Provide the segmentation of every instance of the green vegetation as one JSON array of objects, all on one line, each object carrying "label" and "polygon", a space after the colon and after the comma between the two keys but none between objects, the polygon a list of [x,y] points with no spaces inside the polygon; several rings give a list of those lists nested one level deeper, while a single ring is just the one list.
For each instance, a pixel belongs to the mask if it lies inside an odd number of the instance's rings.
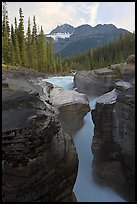
[{"label": "green vegetation", "polygon": [[24,18],[22,8],[19,9],[19,23],[18,25],[16,17],[14,27],[13,25],[9,26],[8,14],[6,2],[3,2],[2,17],[2,64],[4,64],[4,69],[7,65],[14,66],[21,66],[31,68],[40,71],[48,73],[52,73],[56,74],[56,72],[60,73],[61,72],[62,74],[62,62],[59,54],[56,60],[54,56],[53,46],[53,42],[51,38],[50,39],[49,43],[46,42],[45,37],[45,35],[42,26],[41,27],[40,33],[37,33],[37,27],[36,23],[35,16],[33,16],[33,26],[31,29],[30,16],[28,19],[28,26],[26,35],[25,36],[24,29]]},{"label": "green vegetation", "polygon": [[129,55],[135,53],[135,34],[133,33],[127,33],[123,34],[117,39],[110,43],[106,45],[104,45],[95,49],[92,49],[89,51],[76,56],[69,57],[64,59],[63,64],[64,67],[67,64],[69,70],[90,70],[94,69],[101,68],[108,66],[112,64],[122,63],[126,60]]},{"label": "green vegetation", "polygon": [[129,55],[135,52],[135,33],[128,33],[122,34],[119,38],[112,42],[108,44],[104,44],[103,46],[96,48],[90,50],[90,51],[80,54],[76,56],[67,57],[62,62],[60,52],[55,59],[53,45],[53,41],[51,37],[47,43],[45,36],[42,25],[39,34],[37,31],[37,27],[36,23],[35,16],[33,16],[33,26],[31,29],[30,16],[28,19],[28,26],[26,36],[24,30],[24,19],[23,12],[21,8],[19,10],[19,25],[16,18],[15,19],[14,25],[9,26],[8,14],[6,2],[3,2],[2,17],[2,64],[5,64],[1,67],[12,66],[22,66],[38,70],[43,72],[56,74],[57,73],[63,74],[68,72],[71,70],[90,70],[94,69],[108,66],[112,64],[124,62]]}]

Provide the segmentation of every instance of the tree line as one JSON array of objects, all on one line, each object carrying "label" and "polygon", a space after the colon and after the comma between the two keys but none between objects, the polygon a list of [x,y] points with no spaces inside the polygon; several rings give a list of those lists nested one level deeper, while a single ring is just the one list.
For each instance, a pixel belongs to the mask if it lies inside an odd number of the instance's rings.
[{"label": "tree line", "polygon": [[46,39],[42,26],[41,27],[39,34],[37,30],[36,19],[34,15],[33,17],[33,27],[31,28],[30,16],[28,19],[28,26],[26,34],[26,36],[24,32],[24,18],[22,8],[19,9],[19,23],[17,23],[17,18],[15,17],[14,27],[13,24],[9,25],[9,22],[7,6],[6,2],[3,2],[2,13],[2,63],[7,65],[20,66],[35,69],[39,71],[50,73],[55,73],[62,72],[62,63],[61,59],[60,54],[60,52],[56,58],[55,58],[54,54],[53,45],[53,40],[54,39],[50,38],[49,42],[46,42]]},{"label": "tree line", "polygon": [[3,2],[2,15],[2,63],[8,65],[21,66],[38,70],[43,72],[50,73],[66,73],[72,70],[90,70],[94,69],[108,66],[112,64],[124,62],[129,55],[135,52],[135,33],[128,33],[122,34],[119,38],[108,44],[104,44],[103,46],[89,50],[88,52],[85,52],[75,56],[64,58],[66,59],[62,60],[60,54],[59,52],[56,58],[54,54],[53,41],[52,37],[47,43],[42,25],[39,34],[37,30],[36,19],[33,15],[33,25],[31,28],[30,16],[28,19],[28,25],[26,35],[24,32],[24,19],[23,12],[21,8],[19,10],[19,23],[17,23],[17,18],[15,17],[14,25],[9,26],[8,12],[6,2]]},{"label": "tree line", "polygon": [[90,70],[94,69],[101,68],[108,66],[112,64],[122,63],[126,60],[128,56],[135,53],[135,34],[133,33],[124,33],[118,38],[112,42],[108,44],[105,44],[97,48],[91,49],[90,51],[82,53],[76,56],[73,56],[65,58],[63,62],[63,66],[65,65],[70,70],[74,69],[75,70]]}]

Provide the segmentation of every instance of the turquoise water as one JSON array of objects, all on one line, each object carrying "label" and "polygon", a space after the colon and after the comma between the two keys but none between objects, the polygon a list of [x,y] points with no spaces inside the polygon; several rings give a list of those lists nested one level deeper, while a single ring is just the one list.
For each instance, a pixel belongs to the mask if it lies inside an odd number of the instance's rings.
[{"label": "turquoise water", "polygon": [[[73,137],[76,148],[78,153],[79,161],[78,173],[75,185],[74,186],[73,190],[75,193],[78,202],[127,202],[116,193],[114,191],[107,187],[103,187],[95,183],[92,176],[92,165],[91,167],[93,157],[91,149],[91,145],[93,134],[94,129],[94,125],[91,117],[91,113],[89,111],[84,118],[84,125]],[[73,76],[67,76],[63,77],[53,77],[45,80],[47,81],[54,84],[68,89],[72,89],[73,87]],[[91,96],[90,98],[89,96],[89,104],[91,109],[93,109],[95,105],[96,101],[96,98]]]},{"label": "turquoise water", "polygon": [[73,78],[75,77],[71,76],[62,76],[58,77],[52,77],[47,79],[43,79],[42,81],[46,81],[58,86],[62,87],[66,89],[72,89],[73,87]]}]

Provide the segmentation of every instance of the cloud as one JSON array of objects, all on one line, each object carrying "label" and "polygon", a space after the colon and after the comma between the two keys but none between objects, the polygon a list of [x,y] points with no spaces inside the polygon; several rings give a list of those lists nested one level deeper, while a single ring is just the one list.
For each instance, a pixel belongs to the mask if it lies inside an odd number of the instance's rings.
[{"label": "cloud", "polygon": [[135,30],[135,2],[7,2],[8,8],[9,13],[10,23],[14,23],[14,18],[19,16],[19,7],[21,7],[23,11],[24,17],[24,21],[25,29],[27,29],[27,25],[28,17],[30,17],[32,22],[33,16],[34,14],[36,17],[36,22],[39,27],[42,25],[45,33],[48,33],[58,25],[62,24],[67,23],[75,27],[79,26],[83,24],[88,24],[94,26],[100,23],[103,24],[108,23],[112,23],[119,28],[119,27],[127,29],[131,31]]},{"label": "cloud", "polygon": [[76,27],[82,24],[88,24],[92,25],[92,26],[96,24],[97,10],[99,3],[97,2],[8,2],[9,16],[11,19],[12,24],[15,21],[13,20],[15,16],[19,16],[18,13],[19,7],[21,6],[25,17],[24,20],[25,25],[27,28],[27,20],[30,16],[32,20],[33,15],[35,15],[37,24],[40,28],[41,24],[46,34],[47,33],[49,32],[58,25],[60,25],[64,23],[72,24],[75,28]]},{"label": "cloud", "polygon": [[123,28],[128,30],[132,32],[135,30],[135,2],[107,2],[105,5],[104,2],[102,2],[99,4],[98,11],[98,15],[96,20],[98,25],[99,23],[103,24],[107,23],[105,24],[111,23],[115,25],[119,28]]}]

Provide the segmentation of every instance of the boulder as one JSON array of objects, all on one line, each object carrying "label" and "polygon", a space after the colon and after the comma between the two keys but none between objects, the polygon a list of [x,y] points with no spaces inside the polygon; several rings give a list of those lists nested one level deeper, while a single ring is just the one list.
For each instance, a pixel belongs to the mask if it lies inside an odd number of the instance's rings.
[{"label": "boulder", "polygon": [[[83,119],[86,114],[90,111],[88,99],[85,94],[82,94],[77,92],[73,90],[69,90],[54,86],[55,87],[51,87],[49,95],[49,99],[52,104],[58,109],[59,113],[59,119],[61,122],[63,129],[66,133],[73,134],[79,129],[83,126]],[[47,88],[44,88],[44,93],[47,93]]]},{"label": "boulder", "polygon": [[92,143],[93,161],[93,174],[96,181],[109,186],[115,189],[119,193],[128,201],[135,202],[135,85],[132,83],[123,80],[119,81],[115,84],[115,89],[110,92],[105,94],[101,96],[97,99],[95,108],[92,112],[92,116],[94,124],[94,135]]},{"label": "boulder", "polygon": [[131,55],[127,58],[126,63],[129,64],[135,64],[135,55]]}]

